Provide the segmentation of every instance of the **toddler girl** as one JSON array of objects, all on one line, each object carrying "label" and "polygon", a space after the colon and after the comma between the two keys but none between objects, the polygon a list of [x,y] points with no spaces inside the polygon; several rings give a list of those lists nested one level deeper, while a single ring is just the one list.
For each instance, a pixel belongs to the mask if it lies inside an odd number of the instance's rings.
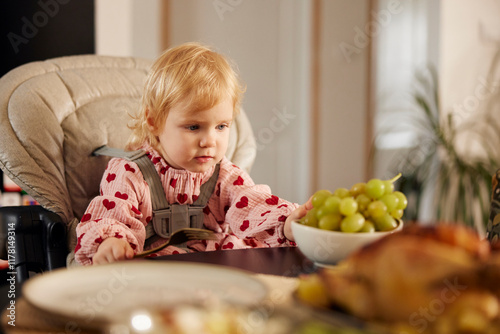
[{"label": "toddler girl", "polygon": [[[133,133],[127,145],[128,150],[142,149],[146,152],[160,178],[169,204],[193,204],[200,195],[200,188],[218,168],[218,178],[213,192],[203,210],[203,226],[215,232],[215,240],[188,241],[187,248],[169,246],[156,254],[163,255],[192,251],[208,251],[222,249],[287,246],[294,244],[290,226],[291,221],[302,217],[311,207],[310,201],[301,207],[272,195],[268,186],[255,184],[247,173],[233,164],[225,157],[232,120],[238,112],[243,91],[236,74],[223,56],[199,44],[188,43],[166,51],[154,64],[146,82],[142,102],[142,110],[132,125]],[[82,265],[105,263],[132,258],[135,253],[142,252],[145,247],[146,227],[151,221],[153,213],[149,187],[137,165],[132,161],[120,158],[112,158],[109,163],[101,181],[100,195],[91,201],[77,228],[78,243],[75,249],[75,260]],[[161,239],[146,247],[150,248],[165,242]]]}]

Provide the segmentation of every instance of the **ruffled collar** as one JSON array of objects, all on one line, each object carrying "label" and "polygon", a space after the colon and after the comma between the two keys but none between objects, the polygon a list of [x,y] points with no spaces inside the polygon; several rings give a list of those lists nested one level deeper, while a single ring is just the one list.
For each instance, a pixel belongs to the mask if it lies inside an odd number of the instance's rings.
[{"label": "ruffled collar", "polygon": [[215,169],[215,166],[202,173],[197,173],[182,169],[176,169],[170,166],[157,150],[147,143],[141,148],[146,151],[148,156],[155,166],[155,168],[159,174],[166,191],[167,199],[168,203],[191,204],[198,198],[200,192],[200,188],[202,184],[208,181],[213,174]]}]

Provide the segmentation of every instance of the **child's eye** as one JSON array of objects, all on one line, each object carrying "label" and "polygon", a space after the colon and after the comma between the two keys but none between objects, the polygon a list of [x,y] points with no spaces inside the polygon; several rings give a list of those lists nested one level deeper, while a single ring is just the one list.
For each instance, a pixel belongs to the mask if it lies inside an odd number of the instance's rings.
[{"label": "child's eye", "polygon": [[191,125],[186,127],[188,128],[186,129],[193,131],[198,130],[199,128],[199,126],[197,125]]},{"label": "child's eye", "polygon": [[221,124],[217,126],[218,131],[219,130],[223,130],[229,126],[226,124]]}]

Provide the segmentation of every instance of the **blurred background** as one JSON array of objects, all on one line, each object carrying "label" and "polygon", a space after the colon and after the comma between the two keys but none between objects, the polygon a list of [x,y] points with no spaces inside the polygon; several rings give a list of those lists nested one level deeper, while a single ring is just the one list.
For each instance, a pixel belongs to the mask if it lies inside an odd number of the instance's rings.
[{"label": "blurred background", "polygon": [[[212,46],[234,61],[247,88],[243,106],[251,122],[258,146],[257,158],[251,172],[254,182],[269,184],[274,194],[298,203],[304,202],[315,190],[347,187],[373,177],[390,178],[400,172],[404,175],[397,185],[411,200],[407,219],[434,220],[462,220],[484,230],[492,175],[498,167],[500,141],[496,126],[498,91],[497,59],[500,42],[500,1],[492,0],[316,0],[3,0],[1,13],[3,58],[0,75],[26,62],[60,56],[91,53],[105,55],[156,58],[163,50],[187,41],[198,41]],[[456,207],[472,205],[461,217],[456,215]]]}]

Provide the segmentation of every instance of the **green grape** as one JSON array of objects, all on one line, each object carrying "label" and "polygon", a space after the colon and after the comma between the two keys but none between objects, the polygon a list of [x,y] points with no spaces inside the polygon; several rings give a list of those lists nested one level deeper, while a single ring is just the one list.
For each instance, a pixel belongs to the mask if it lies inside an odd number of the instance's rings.
[{"label": "green grape", "polygon": [[316,217],[318,220],[318,222],[321,218],[330,213],[325,207],[324,205],[318,208],[317,207],[316,213]]},{"label": "green grape", "polygon": [[317,208],[312,208],[312,209],[307,212],[307,213],[303,218],[303,224],[309,226],[313,227],[317,227],[318,225],[318,220],[316,215],[317,213]]},{"label": "green grape", "polygon": [[365,183],[356,183],[351,187],[350,192],[351,196],[356,197],[361,194],[365,192]]},{"label": "green grape", "polygon": [[324,201],[330,196],[331,196],[331,192],[328,190],[319,190],[315,192],[312,198],[312,203],[314,208],[318,208],[323,205]]},{"label": "green grape", "polygon": [[333,195],[338,197],[342,199],[343,198],[348,197],[350,194],[349,190],[346,188],[339,188],[334,191]]},{"label": "green grape", "polygon": [[302,224],[312,227],[318,227],[318,221],[316,217],[304,217],[304,223]]},{"label": "green grape", "polygon": [[366,194],[361,194],[356,197],[356,200],[358,204],[358,210],[360,211],[364,211],[366,210],[368,206],[372,201]]},{"label": "green grape", "polygon": [[396,209],[400,210],[404,210],[407,206],[408,203],[407,200],[406,196],[401,192],[399,191],[395,191],[393,194],[399,199],[398,204],[396,208]]},{"label": "green grape", "polygon": [[389,180],[371,179],[365,183],[362,182],[356,183],[349,189],[345,188],[337,188],[333,193],[328,190],[324,189],[316,191],[312,197],[312,202],[313,208],[303,217],[298,221],[305,225],[322,229],[346,232],[350,233],[359,232],[369,233],[375,231],[389,231],[395,229],[402,218],[408,203],[406,196],[401,191],[394,191],[394,183],[401,175],[401,173]]},{"label": "green grape", "polygon": [[342,199],[339,205],[339,210],[342,215],[347,216],[348,216],[352,215],[356,213],[358,209],[358,205],[355,199],[351,197],[347,197]]},{"label": "green grape", "polygon": [[377,199],[381,197],[385,192],[385,186],[383,181],[379,179],[370,179],[366,184],[365,188],[365,192],[367,196],[373,199]]},{"label": "green grape", "polygon": [[365,219],[362,214],[358,213],[345,217],[340,224],[340,228],[342,232],[353,233],[357,232],[363,227],[365,220]]},{"label": "green grape", "polygon": [[362,227],[359,231],[359,232],[366,233],[371,233],[376,231],[374,223],[366,219]]},{"label": "green grape", "polygon": [[341,200],[339,197],[335,196],[329,196],[325,201],[323,205],[323,208],[329,212],[332,213],[338,213],[339,211],[339,205],[341,201]]},{"label": "green grape", "polygon": [[320,219],[318,223],[318,227],[321,229],[330,230],[339,230],[342,217],[339,213],[331,213],[324,216]]},{"label": "green grape", "polygon": [[397,226],[397,221],[389,214],[387,213],[382,216],[375,219],[374,218],[375,225],[377,230],[382,231],[389,231],[395,229]]},{"label": "green grape", "polygon": [[394,217],[396,219],[401,219],[403,217],[404,211],[401,209],[398,209],[394,210],[390,213],[392,217]]},{"label": "green grape", "polygon": [[384,194],[379,200],[383,202],[386,206],[387,208],[387,212],[391,212],[395,210],[396,209],[399,202],[399,198],[393,194],[392,193],[390,194]]},{"label": "green grape", "polygon": [[385,180],[381,182],[385,183],[384,184],[385,190],[384,189],[384,194],[391,194],[394,190],[394,185],[392,181],[390,180]]},{"label": "green grape", "polygon": [[368,205],[367,211],[369,216],[375,219],[376,218],[381,217],[387,213],[387,208],[385,204],[381,201],[377,200],[372,202]]},{"label": "green grape", "polygon": [[370,216],[367,209],[361,210],[362,209],[357,210],[367,219],[371,217]]},{"label": "green grape", "polygon": [[315,273],[307,275],[301,276],[298,281],[298,285],[296,290],[296,294],[299,299],[304,302],[317,307],[326,307],[329,305],[328,294],[324,285],[319,275]]}]

